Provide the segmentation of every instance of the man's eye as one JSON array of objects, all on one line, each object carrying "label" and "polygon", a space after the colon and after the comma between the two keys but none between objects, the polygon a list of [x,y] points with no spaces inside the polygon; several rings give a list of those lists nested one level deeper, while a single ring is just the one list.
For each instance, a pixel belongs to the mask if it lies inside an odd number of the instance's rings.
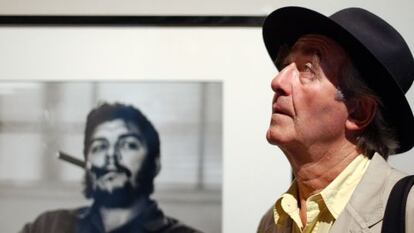
[{"label": "man's eye", "polygon": [[309,62],[305,64],[303,70],[305,72],[312,72],[313,74],[313,65]]},{"label": "man's eye", "polygon": [[126,143],[126,148],[129,149],[135,150],[138,149],[138,144],[134,142],[130,142]]},{"label": "man's eye", "polygon": [[301,65],[300,73],[301,71],[301,76],[302,80],[314,80],[315,78],[315,74],[314,67],[312,63],[308,62],[309,63],[305,63],[302,67]]},{"label": "man's eye", "polygon": [[96,145],[93,145],[91,148],[91,152],[94,153],[98,153],[106,150],[107,148],[108,147],[104,144],[100,144]]},{"label": "man's eye", "polygon": [[132,141],[126,141],[120,144],[120,149],[127,150],[136,150],[140,147],[139,146],[138,142]]}]

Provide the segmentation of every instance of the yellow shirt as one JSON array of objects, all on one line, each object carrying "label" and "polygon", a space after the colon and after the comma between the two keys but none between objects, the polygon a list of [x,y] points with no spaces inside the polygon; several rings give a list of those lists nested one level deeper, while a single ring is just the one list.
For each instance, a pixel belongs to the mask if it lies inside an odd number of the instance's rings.
[{"label": "yellow shirt", "polygon": [[345,207],[351,196],[354,190],[364,174],[369,164],[370,160],[365,156],[359,155],[324,189],[320,193],[310,196],[306,201],[306,207],[307,222],[306,226],[303,226],[299,213],[296,182],[294,181],[288,191],[281,196],[276,202],[273,209],[274,218],[275,224],[282,227],[289,218],[293,220],[292,233],[324,233],[328,232],[339,215]]}]

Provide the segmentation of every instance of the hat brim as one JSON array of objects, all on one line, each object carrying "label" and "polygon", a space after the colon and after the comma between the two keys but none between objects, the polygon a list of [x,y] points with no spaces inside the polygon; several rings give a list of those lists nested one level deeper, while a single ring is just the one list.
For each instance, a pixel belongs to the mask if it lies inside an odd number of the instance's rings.
[{"label": "hat brim", "polygon": [[[410,135],[414,132],[414,118],[412,112],[403,92],[395,81],[390,73],[372,53],[355,37],[343,27],[330,18],[319,13],[305,8],[297,7],[285,7],[276,10],[267,17],[263,25],[263,37],[266,48],[272,60],[275,61],[281,47],[284,46],[292,46],[302,36],[308,34],[318,34],[326,36],[338,42],[345,50],[369,87],[373,89],[380,98],[383,104],[384,114],[385,120],[395,131],[399,145],[398,153],[402,153],[411,149],[414,145],[414,141]],[[277,67],[279,71],[281,67]]]}]

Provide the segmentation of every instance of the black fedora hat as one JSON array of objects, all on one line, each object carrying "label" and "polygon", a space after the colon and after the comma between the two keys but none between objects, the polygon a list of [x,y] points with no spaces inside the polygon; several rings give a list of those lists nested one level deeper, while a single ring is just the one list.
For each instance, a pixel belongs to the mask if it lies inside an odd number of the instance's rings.
[{"label": "black fedora hat", "polygon": [[267,17],[263,25],[263,35],[266,48],[272,60],[275,61],[281,46],[291,46],[302,36],[308,34],[320,34],[328,37],[336,41],[346,50],[354,65],[361,74],[368,86],[373,89],[380,98],[383,104],[383,112],[386,121],[395,131],[400,146],[396,153],[400,153],[410,150],[414,145],[414,117],[409,105],[405,96],[413,81],[414,75],[414,59],[406,43],[400,34],[386,22],[377,16],[361,8],[349,8],[339,11],[331,16],[327,17],[317,12],[302,7],[286,7],[275,10]]}]

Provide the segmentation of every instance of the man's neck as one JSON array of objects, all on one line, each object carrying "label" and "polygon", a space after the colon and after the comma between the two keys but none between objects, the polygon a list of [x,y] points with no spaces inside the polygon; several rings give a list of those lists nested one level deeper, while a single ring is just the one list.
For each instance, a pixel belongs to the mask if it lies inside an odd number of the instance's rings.
[{"label": "man's neck", "polygon": [[298,187],[299,195],[300,198],[305,200],[310,196],[321,191],[327,186],[351,163],[360,153],[355,145],[347,142],[330,147],[328,150],[313,150],[301,151],[299,156],[298,151],[294,154],[290,153],[286,153],[292,167]]},{"label": "man's neck", "polygon": [[324,150],[317,147],[313,147],[312,150],[304,150],[284,151],[292,167],[296,182],[298,193],[298,203],[300,210],[300,216],[303,224],[305,227],[307,223],[306,206],[306,201],[308,197],[321,191],[326,187],[351,163],[360,153],[355,145],[347,141],[330,146],[328,149]]},{"label": "man's neck", "polygon": [[99,210],[105,231],[105,232],[109,232],[113,230],[123,226],[130,222],[133,219],[142,211],[143,202],[145,202],[145,198],[142,197],[138,199],[130,206],[122,208],[118,208],[100,207]]}]

